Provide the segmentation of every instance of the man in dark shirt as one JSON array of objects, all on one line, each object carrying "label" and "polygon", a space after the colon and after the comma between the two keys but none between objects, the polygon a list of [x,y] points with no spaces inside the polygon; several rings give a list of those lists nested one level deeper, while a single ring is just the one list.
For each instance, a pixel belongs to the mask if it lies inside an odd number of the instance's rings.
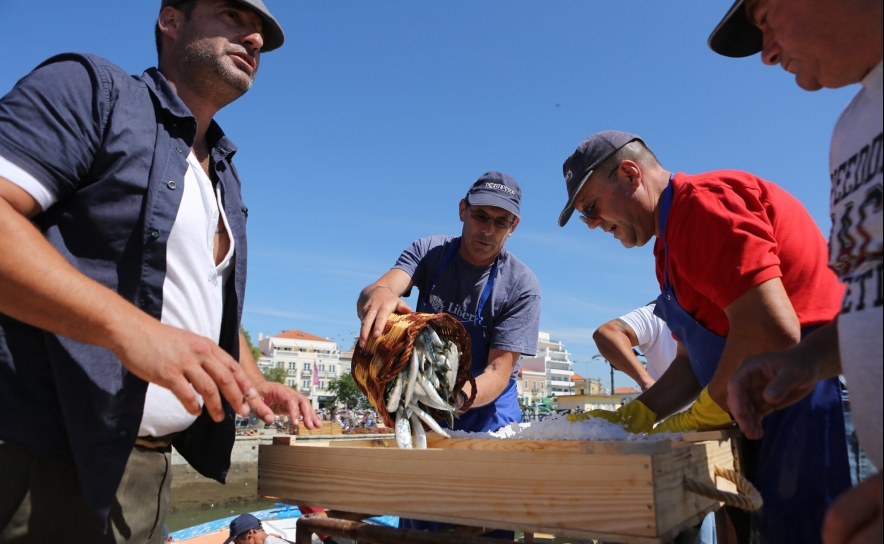
[{"label": "man in dark shirt", "polygon": [[234,439],[234,411],[273,421],[272,405],[290,413],[294,421],[302,414],[309,429],[320,425],[307,400],[289,388],[264,380],[239,332],[246,272],[245,208],[232,158],[236,148],[212,119],[216,112],[245,93],[252,84],[262,53],[280,47],[285,39],[279,25],[260,0],[163,0],[156,28],[159,67],[133,78],[108,61],[88,55],[66,54],[49,59],[24,78],[0,102],[0,463],[5,475],[0,491],[0,541],[159,542],[169,501],[171,444],[202,474],[224,482]]}]

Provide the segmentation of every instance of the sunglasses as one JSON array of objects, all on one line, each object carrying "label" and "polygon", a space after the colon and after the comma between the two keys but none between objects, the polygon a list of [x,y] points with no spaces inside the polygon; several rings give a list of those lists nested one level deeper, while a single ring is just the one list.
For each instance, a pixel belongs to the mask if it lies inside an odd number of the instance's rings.
[{"label": "sunglasses", "polygon": [[475,210],[471,208],[470,204],[467,203],[466,205],[472,219],[482,224],[486,224],[490,220],[497,229],[508,229],[514,224],[515,220],[502,217],[493,218],[481,210]]},{"label": "sunglasses", "polygon": [[599,215],[593,209],[597,201],[593,201],[590,205],[582,210],[579,210],[579,218],[584,224],[588,224],[588,221],[598,219]]}]

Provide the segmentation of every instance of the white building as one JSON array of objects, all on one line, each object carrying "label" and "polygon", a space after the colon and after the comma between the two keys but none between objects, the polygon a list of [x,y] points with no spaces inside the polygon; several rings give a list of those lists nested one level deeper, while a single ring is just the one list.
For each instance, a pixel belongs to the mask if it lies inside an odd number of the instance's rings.
[{"label": "white building", "polygon": [[561,342],[551,341],[549,333],[539,332],[538,336],[537,353],[535,357],[520,357],[520,364],[523,370],[535,373],[543,373],[545,377],[545,382],[542,393],[539,397],[544,397],[574,394],[574,383],[571,379],[574,373],[572,369],[572,362],[569,357],[570,353],[566,350]]},{"label": "white building", "polygon": [[355,346],[347,351],[342,352],[340,355],[340,367],[341,373],[351,373],[353,355],[355,350]]},{"label": "white building", "polygon": [[259,333],[259,348],[264,355],[257,363],[262,371],[272,368],[281,368],[286,370],[286,385],[293,387],[311,399],[314,408],[323,407],[332,400],[333,396],[327,389],[329,381],[341,376],[340,359],[340,352],[335,342],[297,330],[289,330],[274,336],[265,337]]}]

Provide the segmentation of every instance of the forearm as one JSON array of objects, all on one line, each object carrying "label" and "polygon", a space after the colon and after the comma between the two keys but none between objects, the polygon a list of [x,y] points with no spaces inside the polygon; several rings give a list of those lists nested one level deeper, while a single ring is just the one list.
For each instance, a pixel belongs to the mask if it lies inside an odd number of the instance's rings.
[{"label": "forearm", "polygon": [[633,353],[631,344],[626,337],[622,335],[612,338],[607,335],[602,334],[598,334],[593,337],[600,354],[617,369],[623,372],[638,383],[643,389],[647,389],[654,381],[645,368]]},{"label": "forearm", "polygon": [[753,355],[786,349],[798,343],[801,338],[801,328],[799,320],[780,278],[774,278],[751,288],[723,309],[728,318],[730,327],[723,352],[715,372],[707,388],[712,400],[725,410],[728,406],[728,396],[727,385],[742,360]]},{"label": "forearm", "polygon": [[840,357],[838,329],[838,317],[816,330],[790,349],[799,352],[802,359],[813,362],[817,365],[818,379],[823,380],[837,376],[842,373]]},{"label": "forearm", "polygon": [[727,339],[723,353],[716,370],[708,386],[710,397],[721,407],[727,410],[728,402],[727,384],[742,361],[748,357],[764,353],[783,350],[795,346],[798,341],[798,335],[787,334],[784,330],[770,329],[765,331],[759,330],[753,324],[744,322],[732,327]]},{"label": "forearm", "polygon": [[0,312],[39,328],[83,342],[113,349],[125,343],[123,336],[138,335],[144,328],[159,323],[111,290],[79,272],[58,253],[32,224],[9,205],[4,199],[0,198],[0,300]]},{"label": "forearm", "polygon": [[671,415],[696,399],[702,388],[696,377],[686,352],[681,350],[669,367],[655,384],[654,386],[637,398],[656,414],[658,421]]},{"label": "forearm", "polygon": [[[488,405],[498,398],[508,385],[511,378],[520,353],[491,349],[489,353],[489,362],[482,374],[476,377],[476,397],[471,407],[479,407]],[[468,382],[464,387],[464,391],[469,397],[472,388]]]},{"label": "forearm", "polygon": [[[476,378],[476,397],[471,407],[475,408],[487,405],[491,403],[499,397],[506,387],[511,376],[510,375],[504,376],[500,373],[493,371],[487,371]],[[472,388],[468,381],[463,389],[469,398]]]}]

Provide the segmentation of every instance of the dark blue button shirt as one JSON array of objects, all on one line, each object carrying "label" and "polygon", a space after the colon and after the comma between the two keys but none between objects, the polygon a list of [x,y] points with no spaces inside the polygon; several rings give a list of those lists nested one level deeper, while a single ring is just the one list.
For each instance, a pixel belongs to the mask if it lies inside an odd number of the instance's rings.
[{"label": "dark blue button shirt", "polygon": [[[79,271],[109,288],[158,320],[161,316],[166,265],[166,245],[181,202],[186,160],[195,136],[197,122],[158,70],[150,69],[137,78],[99,57],[66,53],[48,60],[16,84],[0,101],[0,155],[26,171],[57,195],[58,202],[33,219],[51,244]],[[69,456],[76,465],[84,495],[99,522],[104,524],[140,426],[147,383],[127,371],[111,351],[55,335],[0,314],[0,439],[39,454]],[[235,268],[226,288],[221,331],[221,347],[238,359],[238,336],[246,276],[246,207],[242,204],[239,178],[231,161],[236,148],[213,121],[207,132],[215,178],[221,188],[223,203],[235,245]],[[234,437],[234,413],[225,402],[226,420],[216,425],[205,411],[174,446],[201,474],[223,481],[228,470]]]}]

